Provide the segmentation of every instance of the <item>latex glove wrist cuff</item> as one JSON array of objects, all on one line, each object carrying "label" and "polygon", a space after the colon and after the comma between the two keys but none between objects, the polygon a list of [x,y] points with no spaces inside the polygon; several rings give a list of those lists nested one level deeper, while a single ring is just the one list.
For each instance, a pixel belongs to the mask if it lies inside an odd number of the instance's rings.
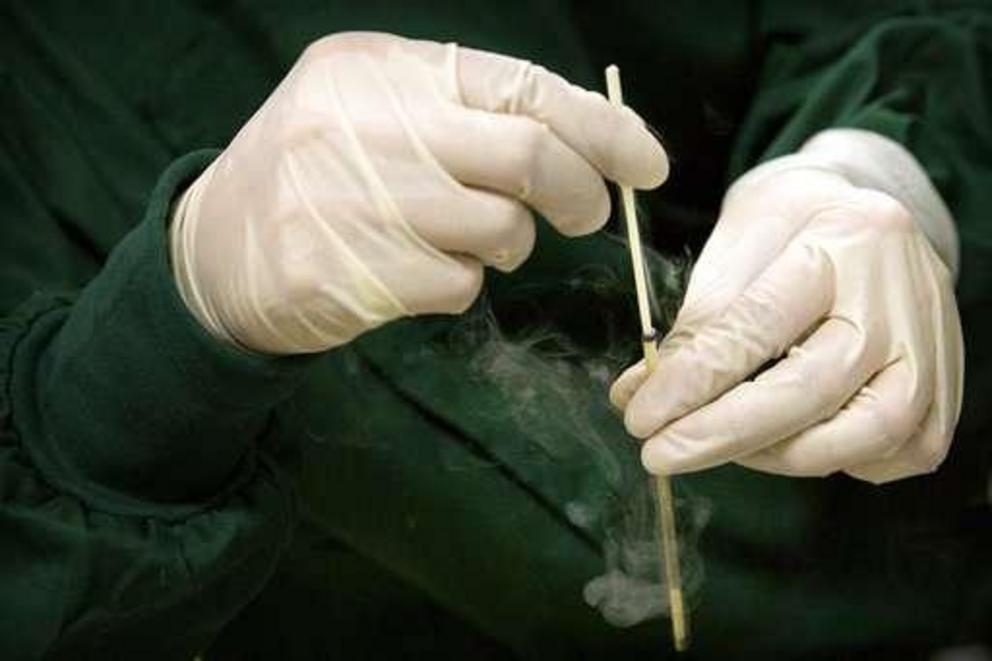
[{"label": "latex glove wrist cuff", "polygon": [[959,246],[957,232],[950,212],[923,168],[911,153],[898,143],[877,133],[858,129],[829,129],[811,137],[796,154],[772,160],[754,169],[739,179],[727,193],[727,200],[741,189],[749,188],[758,181],[770,175],[797,168],[816,169],[839,175],[855,186],[885,193],[900,202],[909,212],[944,263],[956,278],[959,271]]},{"label": "latex glove wrist cuff", "polygon": [[[214,315],[209,314],[209,310],[196,286],[191,271],[191,256],[187,254],[190,247],[193,233],[190,221],[191,216],[190,211],[191,207],[195,207],[202,192],[201,179],[197,178],[180,196],[172,208],[168,226],[170,254],[173,274],[179,294],[191,313],[212,336],[229,345],[241,346]],[[211,165],[203,174],[209,177]]]}]

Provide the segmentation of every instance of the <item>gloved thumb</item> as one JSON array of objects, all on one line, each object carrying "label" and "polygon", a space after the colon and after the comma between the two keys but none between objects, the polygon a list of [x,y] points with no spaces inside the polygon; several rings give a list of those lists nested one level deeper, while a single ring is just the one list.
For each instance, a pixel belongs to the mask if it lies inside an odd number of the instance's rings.
[{"label": "gloved thumb", "polygon": [[610,389],[609,396],[611,404],[619,410],[624,411],[632,397],[645,381],[649,375],[645,361],[642,360],[628,368],[615,380]]}]

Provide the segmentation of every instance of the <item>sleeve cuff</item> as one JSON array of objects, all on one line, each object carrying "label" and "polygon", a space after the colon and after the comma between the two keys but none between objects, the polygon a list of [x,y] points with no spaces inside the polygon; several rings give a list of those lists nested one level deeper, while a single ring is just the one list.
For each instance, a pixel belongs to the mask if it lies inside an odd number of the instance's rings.
[{"label": "sleeve cuff", "polygon": [[314,356],[276,357],[250,354],[216,340],[192,317],[177,291],[168,260],[166,227],[172,199],[211,162],[217,152],[195,152],[175,162],[162,176],[151,197],[145,218],[115,249],[99,275],[85,287],[72,305],[53,308],[31,322],[30,330],[18,341],[13,360],[11,398],[15,424],[21,427],[39,466],[65,484],[84,484],[101,497],[175,503],[199,501],[218,493],[237,473],[239,466],[252,459],[256,443],[264,434],[274,407],[292,393]]},{"label": "sleeve cuff", "polygon": [[839,128],[818,132],[802,146],[799,153],[812,158],[842,175],[856,186],[884,192],[899,201],[910,211],[940,257],[955,277],[959,271],[959,244],[956,228],[950,212],[924,170],[913,155],[900,144],[875,132],[859,129]]}]

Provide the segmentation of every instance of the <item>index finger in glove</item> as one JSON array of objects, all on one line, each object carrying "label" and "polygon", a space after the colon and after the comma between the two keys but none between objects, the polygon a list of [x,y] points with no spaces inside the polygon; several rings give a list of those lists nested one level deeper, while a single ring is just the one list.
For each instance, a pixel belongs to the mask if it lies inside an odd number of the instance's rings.
[{"label": "index finger in glove", "polygon": [[613,106],[603,95],[583,89],[538,65],[503,55],[460,47],[457,56],[458,81],[463,103],[470,107],[490,112],[524,115],[545,124],[563,141],[588,161],[607,178],[636,188],[654,188],[663,183],[668,174],[668,160],[664,149],[633,110]]},{"label": "index finger in glove", "polygon": [[801,345],[793,348],[787,357],[752,381],[746,381],[712,402],[673,422],[647,441],[642,450],[642,463],[652,472],[668,474],[697,470],[720,464],[775,443],[832,416],[880,365],[884,358],[879,343],[865,337],[862,331],[846,320],[829,319]]},{"label": "index finger in glove", "polygon": [[642,360],[628,368],[612,383],[609,393],[609,398],[612,405],[619,410],[624,410],[633,396],[649,376],[646,361]]},{"label": "index finger in glove", "polygon": [[690,338],[678,337],[679,346],[670,351],[662,342],[658,366],[630,400],[625,413],[625,424],[629,433],[640,438],[647,438],[670,422],[708,403],[738,383],[745,380],[767,361],[778,357],[830,309],[833,296],[833,280],[829,261],[821,251],[803,244],[793,244],[727,308],[724,314],[695,331]]},{"label": "index finger in glove", "polygon": [[610,198],[602,178],[592,165],[565,143],[546,126],[526,117],[488,113],[478,110],[460,108],[446,116],[444,121],[423,127],[421,137],[441,166],[459,183],[499,192],[529,205],[548,220],[558,231],[567,236],[583,235],[600,229],[609,217]]}]

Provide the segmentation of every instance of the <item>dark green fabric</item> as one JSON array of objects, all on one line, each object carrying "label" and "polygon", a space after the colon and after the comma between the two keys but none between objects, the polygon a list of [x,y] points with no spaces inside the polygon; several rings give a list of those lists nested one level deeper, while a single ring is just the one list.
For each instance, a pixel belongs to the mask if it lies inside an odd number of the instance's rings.
[{"label": "dark green fabric", "polygon": [[[102,270],[76,295],[40,291],[8,314],[0,330],[0,358],[4,383],[0,439],[0,528],[3,532],[0,547],[0,655],[4,658],[149,658],[187,658],[207,645],[217,630],[260,590],[280,558],[294,520],[290,486],[271,460],[254,452],[252,442],[279,428],[271,409],[291,392],[307,359],[277,360],[250,356],[217,344],[186,311],[173,284],[166,255],[164,222],[173,194],[215,154],[187,156],[167,171],[152,196],[146,218],[116,246]],[[7,216],[11,224],[28,220]]]},{"label": "dark green fabric", "polygon": [[[670,653],[666,620],[620,631],[582,603],[582,585],[601,571],[613,458],[621,475],[636,469],[636,451],[606,407],[601,387],[567,360],[575,401],[565,401],[541,375],[565,349],[619,363],[637,351],[623,340],[636,327],[623,249],[602,235],[568,242],[542,230],[534,258],[516,275],[491,274],[483,306],[468,321],[433,318],[395,323],[329,355],[303,360],[264,360],[220,347],[201,331],[176,298],[165,259],[163,217],[174,192],[210,158],[202,153],[168,164],[196,148],[222,147],[275,85],[308,41],[343,29],[379,29],[530,57],[594,89],[606,62],[620,63],[629,100],[659,129],[673,156],[672,182],[644,197],[656,246],[676,255],[702,244],[729,178],[829,126],[863,126],[896,137],[917,154],[954,210],[964,244],[960,291],[968,354],[966,404],[955,448],[941,472],[880,488],[845,479],[788,480],[727,467],[678,480],[678,492],[711,501],[713,514],[698,548],[706,576],[694,600],[695,658],[925,658],[941,646],[986,640],[992,628],[992,518],[988,506],[990,356],[983,344],[992,287],[984,266],[991,234],[982,204],[990,173],[989,12],[943,3],[772,2],[662,3],[469,2],[432,4],[196,1],[161,3],[115,0],[82,9],[64,0],[0,5],[0,298],[4,345],[0,490],[0,658],[190,658],[220,632],[206,658],[661,658]],[[495,331],[487,319],[498,321],[497,339],[527,339],[536,325],[553,341],[535,344],[533,384],[507,378],[489,362]],[[582,442],[589,435],[627,449],[603,455]],[[544,415],[520,404],[527,384],[537,391]]]}]

